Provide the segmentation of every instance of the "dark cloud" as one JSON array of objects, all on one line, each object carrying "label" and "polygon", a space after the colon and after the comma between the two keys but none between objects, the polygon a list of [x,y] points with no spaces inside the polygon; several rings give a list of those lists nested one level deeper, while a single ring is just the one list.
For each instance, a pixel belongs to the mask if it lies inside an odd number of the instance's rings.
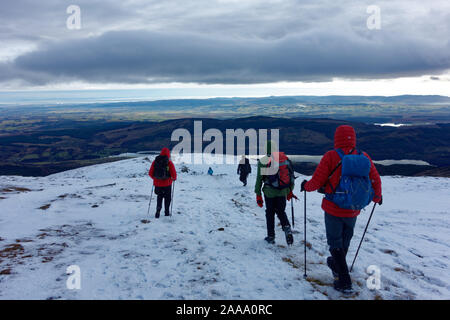
[{"label": "dark cloud", "polygon": [[[81,80],[89,82],[112,83],[150,83],[173,82],[224,83],[258,83],[282,81],[326,81],[336,77],[359,79],[388,78],[442,73],[450,69],[449,14],[444,0],[434,4],[442,10],[425,10],[419,1],[379,1],[382,11],[382,30],[368,30],[366,26],[366,7],[369,3],[344,1],[337,6],[334,1],[224,1],[138,1],[108,2],[96,0],[80,1],[83,29],[75,32],[65,29],[65,8],[72,2],[51,0],[35,1],[27,0],[22,6],[30,10],[20,10],[20,4],[10,3],[0,13],[4,27],[0,36],[5,42],[21,39],[33,42],[38,47],[33,51],[22,54],[12,61],[0,63],[0,81],[7,82],[15,81],[33,85]],[[21,20],[23,28],[16,27]]]},{"label": "dark cloud", "polygon": [[20,71],[22,76],[28,72],[34,76],[28,81],[33,82],[37,74],[42,74],[44,79],[58,78],[96,82],[124,82],[129,83],[158,82],[245,83],[306,80],[313,81],[328,79],[332,77],[367,78],[395,77],[399,75],[419,75],[425,73],[435,73],[450,68],[450,47],[448,43],[438,44],[426,44],[405,38],[397,39],[380,34],[380,38],[370,41],[347,33],[331,32],[314,32],[290,36],[276,40],[241,40],[203,36],[185,33],[170,34],[141,31],[128,31],[124,32],[108,32],[98,37],[48,44],[45,48],[20,56],[8,67],[10,76],[16,70]]}]

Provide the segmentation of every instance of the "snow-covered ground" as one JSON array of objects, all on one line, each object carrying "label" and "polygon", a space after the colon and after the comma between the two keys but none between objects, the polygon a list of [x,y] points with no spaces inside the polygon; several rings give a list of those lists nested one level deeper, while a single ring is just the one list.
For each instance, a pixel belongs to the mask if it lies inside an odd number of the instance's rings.
[{"label": "snow-covered ground", "polygon": [[[151,184],[147,173],[150,163],[147,158],[142,157],[68,171],[42,178],[14,177],[0,177],[0,299],[450,299],[450,179],[382,177],[384,204],[376,209],[352,274],[354,286],[359,293],[353,297],[345,298],[333,290],[331,274],[325,263],[328,254],[322,212],[320,208],[321,194],[311,193],[307,194],[307,268],[308,278],[303,280],[303,195],[295,205],[295,243],[287,248],[280,226],[276,227],[276,245],[270,245],[262,241],[266,234],[264,209],[257,207],[253,190],[256,169],[249,178],[250,184],[245,187],[239,182],[235,165],[212,165],[216,176],[206,176],[208,165],[188,165],[189,173],[180,172],[181,164],[176,165],[179,175],[175,188],[173,217],[153,218],[156,202],[154,196],[150,216],[146,216]],[[370,207],[359,216],[348,258],[351,263],[370,212]],[[79,265],[81,272],[81,290],[68,290],[66,268],[71,265]],[[381,289],[371,291],[366,285],[368,265],[377,265],[381,272]],[[141,223],[142,219],[149,219],[150,223]],[[298,184],[305,178],[300,175]]]}]

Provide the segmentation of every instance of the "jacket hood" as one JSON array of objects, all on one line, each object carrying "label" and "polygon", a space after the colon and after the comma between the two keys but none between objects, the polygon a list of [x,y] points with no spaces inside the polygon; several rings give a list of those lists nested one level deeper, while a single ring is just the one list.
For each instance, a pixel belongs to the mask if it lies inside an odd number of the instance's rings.
[{"label": "jacket hood", "polygon": [[165,147],[161,150],[160,155],[167,156],[169,159],[170,157],[170,150],[167,148]]},{"label": "jacket hood", "polygon": [[271,156],[274,160],[275,161],[279,163],[281,163],[287,160],[288,159],[284,152],[274,152]]},{"label": "jacket hood", "polygon": [[334,148],[336,149],[355,148],[356,146],[356,134],[354,128],[348,125],[341,125],[336,129],[334,137]]}]

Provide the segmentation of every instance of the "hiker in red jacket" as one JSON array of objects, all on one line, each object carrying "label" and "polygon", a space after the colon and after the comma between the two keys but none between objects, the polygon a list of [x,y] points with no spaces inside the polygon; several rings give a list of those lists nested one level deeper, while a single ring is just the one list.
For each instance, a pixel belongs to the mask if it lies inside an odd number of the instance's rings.
[{"label": "hiker in red jacket", "polygon": [[167,148],[163,148],[159,156],[156,157],[151,166],[149,171],[149,175],[153,180],[153,184],[155,187],[155,193],[157,196],[157,208],[155,218],[159,218],[163,200],[164,198],[165,216],[170,216],[170,207],[172,192],[172,182],[176,180],[177,176],[176,170],[174,165],[170,159],[170,150]]},{"label": "hiker in red jacket", "polygon": [[[325,212],[325,222],[327,242],[330,247],[331,257],[327,257],[327,265],[332,271],[334,276],[339,278],[334,285],[336,289],[343,292],[352,290],[351,286],[351,282],[346,261],[346,257],[354,229],[357,217],[360,213],[360,210],[344,209],[324,197],[322,203],[322,208]],[[328,194],[332,194],[336,189],[339,184],[342,170],[340,164],[341,158],[336,150],[340,149],[345,155],[350,154],[358,154],[356,147],[356,134],[354,128],[348,125],[343,125],[336,128],[334,139],[334,150],[329,151],[323,156],[310,181],[302,181],[301,190],[310,192],[317,190],[322,193]],[[382,205],[381,179],[370,157],[365,152],[361,153],[366,156],[370,161],[370,170],[369,177],[374,193],[372,201]]]}]

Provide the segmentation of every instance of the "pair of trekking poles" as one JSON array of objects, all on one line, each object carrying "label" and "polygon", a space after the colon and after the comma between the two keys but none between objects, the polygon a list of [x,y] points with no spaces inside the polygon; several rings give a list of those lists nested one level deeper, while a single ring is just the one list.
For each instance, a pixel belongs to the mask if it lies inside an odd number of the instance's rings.
[{"label": "pair of trekking poles", "polygon": [[[306,267],[307,263],[306,258],[306,249],[307,245],[306,240],[307,239],[306,232],[306,189],[304,192],[304,275],[303,275],[305,279],[307,278],[307,274]],[[374,212],[377,203],[374,203],[373,207],[364,231],[357,250],[350,269],[350,273],[352,271],[353,267],[359,252],[361,246],[368,228],[370,222]],[[292,223],[293,227],[295,226],[294,217],[294,213],[293,198],[291,199],[291,203]]]},{"label": "pair of trekking poles", "polygon": [[[171,189],[171,194],[170,213],[170,217],[172,217],[172,213],[173,203],[175,187],[175,181],[173,181]],[[150,210],[152,199],[154,189],[154,185],[152,185],[152,188],[149,202],[147,216],[151,215],[150,214]]]}]

